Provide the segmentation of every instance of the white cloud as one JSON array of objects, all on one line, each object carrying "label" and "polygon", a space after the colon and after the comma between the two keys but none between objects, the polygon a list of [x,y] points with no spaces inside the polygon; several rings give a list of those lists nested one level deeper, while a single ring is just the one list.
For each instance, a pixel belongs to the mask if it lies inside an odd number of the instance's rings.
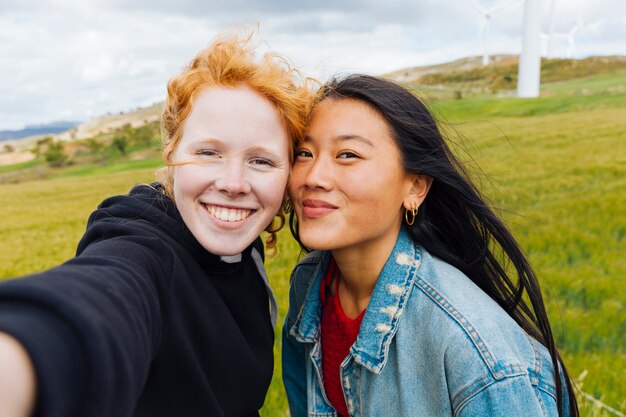
[{"label": "white cloud", "polygon": [[[272,48],[286,55],[307,74],[322,77],[338,72],[359,72],[379,73],[410,66],[438,63],[482,52],[478,34],[483,20],[468,0],[365,0],[298,2],[288,0],[219,2],[199,0],[93,0],[55,0],[44,2],[33,0],[3,0],[0,8],[0,130],[63,119],[84,119],[106,113],[125,110],[163,100],[167,80],[199,50],[207,45],[220,28],[230,25],[260,22],[260,37]],[[626,3],[605,0],[588,0],[558,0],[555,6],[555,32],[568,32],[583,16],[584,24],[576,33],[576,56],[599,54],[626,54]],[[492,17],[489,50],[495,53],[519,53],[523,6],[519,4],[504,8]],[[553,43],[554,54],[565,56],[569,47],[565,39]],[[544,31],[549,31],[549,2],[544,2]],[[489,8],[503,0],[477,0]]]}]

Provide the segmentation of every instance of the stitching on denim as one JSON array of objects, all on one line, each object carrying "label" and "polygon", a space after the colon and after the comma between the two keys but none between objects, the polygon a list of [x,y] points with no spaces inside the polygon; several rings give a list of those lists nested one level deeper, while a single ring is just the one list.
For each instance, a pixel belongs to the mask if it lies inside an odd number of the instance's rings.
[{"label": "stitching on denim", "polygon": [[[362,415],[363,407],[362,388],[362,384],[356,384],[356,389],[355,389],[357,394],[356,396],[358,400],[357,405],[358,403],[358,415]],[[356,381],[360,381],[361,379],[361,375],[363,371],[363,368],[359,366],[359,367],[355,366],[354,371],[354,377]]]},{"label": "stitching on denim", "polygon": [[[541,360],[539,354],[536,349],[532,341],[528,340],[530,345],[533,352],[533,367],[532,372],[530,375],[531,379],[531,383],[535,386],[539,386],[539,376],[542,371]],[[527,339],[530,337],[526,334]]]},{"label": "stitching on denim", "polygon": [[[310,275],[313,279],[310,279],[305,292],[303,301],[300,307],[294,326],[290,329],[289,333],[297,339],[296,329],[299,330],[302,320],[303,311],[306,304],[306,299],[310,292],[315,281],[315,277],[317,276],[317,273],[322,264],[322,255],[315,255],[313,256],[309,255],[306,259],[308,258],[316,261],[309,264],[317,264],[317,266],[313,269],[313,273]],[[302,338],[308,342],[314,342],[318,340],[319,336],[319,325],[318,328],[314,335],[310,338],[308,337]],[[303,265],[302,260],[296,267],[292,273],[292,276],[295,276],[297,270]],[[291,283],[289,284],[295,286],[295,284]],[[309,265],[308,261],[306,265]]]},{"label": "stitching on denim", "polygon": [[[510,375],[498,380],[492,380],[492,382],[485,385],[481,387],[474,392],[469,395],[459,403],[459,404],[453,411],[453,416],[456,416],[466,404],[467,404],[480,393],[486,389],[498,383],[502,383],[511,379],[523,376],[526,374],[516,374],[514,375]],[[483,380],[483,378],[475,382]]]},{"label": "stitching on denim", "polygon": [[[458,401],[459,405],[457,408],[461,407],[461,404],[465,402],[476,394],[497,381],[491,375],[487,375],[480,378],[473,380],[469,386],[461,390],[454,395],[451,399],[452,405]],[[459,397],[462,400],[458,400]]]},{"label": "stitching on denim", "polygon": [[556,402],[556,398],[555,391],[553,391],[547,388],[552,388],[549,386],[547,387],[543,384],[538,384],[536,388],[544,392],[552,397]]},{"label": "stitching on denim", "polygon": [[[313,366],[315,370],[315,374],[313,377],[315,382],[314,387],[314,392],[319,391],[321,395],[322,400],[325,402],[324,406],[331,404],[325,392],[323,384],[323,375],[322,370],[318,364],[317,360],[319,351],[319,345],[317,344],[312,347],[309,359],[312,363],[311,366]],[[315,415],[326,416],[335,416],[335,413],[328,414],[328,413],[313,414]],[[314,409],[317,409],[317,402],[314,400],[317,399],[317,395],[313,395]],[[320,364],[321,366],[321,359]]]},{"label": "stitching on denim", "polygon": [[[388,349],[397,329],[397,323],[402,314],[396,314],[391,320],[390,324],[384,324],[389,327],[388,331],[384,334],[381,342],[380,349],[376,352],[376,356],[372,356],[368,352],[360,350],[354,353],[353,355],[358,362],[369,368],[373,372],[378,372],[383,368],[386,362]],[[409,281],[420,265],[414,263],[409,269],[402,282],[404,282],[404,291],[395,304],[398,306],[403,305],[410,291],[407,290]],[[374,329],[381,332],[382,328],[378,328]],[[399,306],[397,310],[401,310]]]},{"label": "stitching on denim", "polygon": [[[492,385],[498,382],[497,380],[492,380],[491,382],[482,386],[478,389],[467,396],[461,401],[460,401],[458,406],[453,410],[453,416],[456,416],[469,401],[478,395],[478,394]],[[485,379],[487,378],[483,378],[481,379]]]},{"label": "stitching on denim", "polygon": [[[543,368],[540,354],[536,347],[535,343],[539,343],[537,342],[533,343],[534,339],[532,339],[527,333],[526,336],[533,351],[536,365],[533,368],[534,375],[531,376],[531,383],[539,389],[545,392],[551,396],[556,399],[556,385],[551,384],[542,377],[543,373]],[[555,378],[557,377],[555,374]]]},{"label": "stitching on denim", "polygon": [[541,395],[538,391],[538,387],[537,386],[533,386],[533,390],[542,410],[544,417],[548,417],[548,414],[546,406],[543,400]]},{"label": "stitching on denim", "polygon": [[459,324],[470,338],[494,377],[498,379],[507,375],[500,370],[496,370],[496,364],[495,360],[485,345],[479,333],[463,315],[451,305],[449,301],[448,301],[425,281],[418,277],[416,283],[425,293],[431,299],[445,312]]},{"label": "stitching on denim", "polygon": [[342,362],[340,365],[340,380],[342,389],[348,410],[352,415],[354,408],[354,404],[352,392],[353,391],[351,382],[350,381],[350,376],[354,367],[353,363],[354,359],[351,355],[348,355]]},{"label": "stitching on denim", "polygon": [[[396,315],[397,316],[393,317],[390,324],[391,328],[389,332],[384,335],[381,345],[382,355],[382,360],[376,361],[380,363],[372,367],[372,369],[379,370],[383,367],[387,360],[389,346],[397,329],[397,324],[400,316]],[[407,274],[405,278],[405,282],[408,282],[413,275],[417,273],[419,265],[414,263],[409,269]],[[406,298],[411,291],[406,290],[399,299],[397,305],[404,305]]]},{"label": "stitching on denim", "polygon": [[[374,356],[363,350],[356,351],[352,354],[358,362],[376,374],[381,371],[387,362],[389,347],[398,328],[398,322],[402,314],[401,311],[392,318],[390,324],[391,328],[390,331],[384,334],[380,343],[380,347]],[[404,306],[408,297],[411,292],[410,282],[414,279],[418,279],[417,272],[421,265],[422,257],[422,253],[419,247],[415,245],[411,242],[414,260],[409,266],[403,265],[406,272],[402,280],[396,280],[396,282],[401,282],[402,294],[394,305],[400,306]],[[389,290],[389,288],[384,289]]]}]

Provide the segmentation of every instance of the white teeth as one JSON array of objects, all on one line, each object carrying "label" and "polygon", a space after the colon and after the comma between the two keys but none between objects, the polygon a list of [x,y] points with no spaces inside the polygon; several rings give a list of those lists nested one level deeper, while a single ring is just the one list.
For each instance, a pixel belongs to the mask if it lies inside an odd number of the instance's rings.
[{"label": "white teeth", "polygon": [[252,210],[230,209],[222,207],[210,206],[207,205],[206,207],[210,214],[219,219],[223,221],[231,222],[243,220],[249,216]]}]

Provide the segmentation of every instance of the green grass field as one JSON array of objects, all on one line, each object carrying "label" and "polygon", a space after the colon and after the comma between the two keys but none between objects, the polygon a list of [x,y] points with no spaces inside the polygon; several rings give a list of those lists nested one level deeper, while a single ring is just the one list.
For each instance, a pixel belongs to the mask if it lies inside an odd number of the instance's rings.
[{"label": "green grass field", "polygon": [[[434,103],[435,111],[448,122],[443,126],[450,136],[453,147],[467,163],[481,189],[506,220],[528,254],[540,278],[557,343],[574,378],[587,371],[581,386],[583,390],[622,412],[626,412],[626,309],[626,109],[626,95],[617,87],[626,81],[624,73],[566,82],[550,83],[542,87],[549,96],[528,100],[486,97]],[[88,215],[102,199],[110,195],[125,192],[135,183],[153,181],[156,161],[121,162],[105,168],[84,168],[67,171],[55,178],[0,186],[0,278],[15,277],[54,266],[71,257],[83,232]],[[279,301],[279,327],[286,312],[289,274],[298,257],[298,247],[286,231],[280,235],[279,255],[267,262],[269,276]],[[280,377],[280,332],[277,332],[275,375],[262,416],[286,416],[288,412]],[[586,401],[583,408],[583,416],[606,416]]]}]

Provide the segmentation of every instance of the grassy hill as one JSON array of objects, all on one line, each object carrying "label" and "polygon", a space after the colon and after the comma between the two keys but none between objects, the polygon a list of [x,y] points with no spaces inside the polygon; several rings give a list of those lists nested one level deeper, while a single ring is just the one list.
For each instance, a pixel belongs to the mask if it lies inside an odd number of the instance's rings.
[{"label": "grassy hill", "polygon": [[[518,56],[506,55],[491,56],[492,62],[486,66],[482,66],[480,57],[465,58],[448,63],[432,66],[405,68],[385,75],[385,77],[422,90],[432,98],[444,100],[478,96],[488,94],[496,94],[500,96],[511,96],[515,95],[518,73]],[[589,94],[585,90],[588,77],[611,76],[617,73],[625,74],[626,70],[626,57],[620,56],[603,56],[580,59],[542,59],[541,68],[542,95],[548,95],[552,93],[545,89],[555,83],[569,82],[573,80],[584,80],[578,91],[575,84],[567,84],[563,92]],[[615,84],[614,92],[623,94],[626,83]]]},{"label": "grassy hill", "polygon": [[[441,119],[454,149],[468,165],[476,181],[509,224],[537,270],[558,345],[573,377],[586,376],[579,383],[583,390],[622,412],[626,412],[626,385],[622,382],[626,368],[626,224],[626,95],[623,90],[626,80],[626,70],[615,69],[588,76],[548,82],[542,85],[542,97],[535,99],[498,98],[491,95],[476,95],[460,99],[436,97],[429,103]],[[144,161],[120,160],[111,165],[64,169],[53,179],[0,185],[0,278],[15,277],[54,266],[72,256],[90,211],[107,195],[126,192],[134,183],[152,181],[157,160]],[[299,254],[295,243],[285,231],[280,237],[280,254],[267,262],[269,275],[279,301],[279,326],[286,312],[289,273]],[[280,339],[277,331],[276,372],[262,416],[285,416],[287,406],[280,380]],[[583,402],[583,416],[610,416],[589,402]],[[412,84],[419,95],[428,92],[430,85]]]}]

